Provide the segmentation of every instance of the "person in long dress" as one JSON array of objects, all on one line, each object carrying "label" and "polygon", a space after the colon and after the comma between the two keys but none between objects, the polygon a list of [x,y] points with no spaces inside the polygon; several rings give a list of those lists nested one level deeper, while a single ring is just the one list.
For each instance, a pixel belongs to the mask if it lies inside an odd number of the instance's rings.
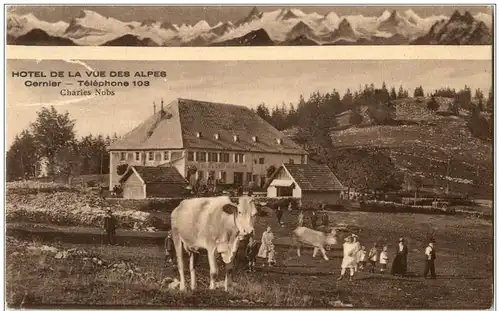
[{"label": "person in long dress", "polygon": [[352,281],[357,263],[355,256],[356,256],[355,248],[356,246],[353,242],[353,238],[351,235],[345,238],[345,242],[343,245],[343,258],[341,266],[341,274],[339,278],[336,280],[342,280],[346,272],[346,268],[350,270],[350,275],[349,280]]},{"label": "person in long dress", "polygon": [[359,238],[356,234],[352,234],[353,243],[354,245],[353,249],[356,266],[355,264],[355,272],[359,271],[358,270],[358,266],[359,266],[361,251],[360,253],[361,248],[360,241],[359,243]]},{"label": "person in long dress", "polygon": [[403,276],[406,274],[407,268],[407,261],[408,249],[405,243],[405,240],[401,237],[399,240],[396,253],[391,269],[391,274],[394,275],[399,275]]},{"label": "person in long dress", "polygon": [[304,214],[302,208],[299,212],[298,218],[298,222],[297,226],[300,227],[304,225]]},{"label": "person in long dress", "polygon": [[273,256],[274,250],[274,243],[273,245],[274,234],[273,234],[270,226],[268,226],[266,231],[263,233],[261,241],[261,245],[259,249],[258,256],[258,257],[263,258],[268,260],[268,263],[270,267],[272,265],[274,260]]}]

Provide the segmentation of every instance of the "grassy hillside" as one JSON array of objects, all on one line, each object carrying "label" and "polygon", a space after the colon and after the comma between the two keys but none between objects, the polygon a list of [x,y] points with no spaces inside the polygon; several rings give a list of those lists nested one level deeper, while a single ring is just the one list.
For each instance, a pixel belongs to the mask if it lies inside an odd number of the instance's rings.
[{"label": "grassy hillside", "polygon": [[[492,193],[493,171],[492,144],[472,136],[467,126],[467,113],[462,111],[460,116],[448,116],[440,112],[447,108],[446,100],[440,100],[441,107],[438,112],[433,112],[426,109],[427,105],[426,100],[408,99],[396,101],[396,116],[394,125],[371,125],[365,121],[362,125],[332,132],[332,139],[336,150],[357,148],[382,151],[391,159],[397,169],[414,176],[418,174],[424,181],[424,186],[444,189],[449,181],[451,191],[466,193],[475,196],[488,196]],[[447,178],[447,169],[450,170]]]}]

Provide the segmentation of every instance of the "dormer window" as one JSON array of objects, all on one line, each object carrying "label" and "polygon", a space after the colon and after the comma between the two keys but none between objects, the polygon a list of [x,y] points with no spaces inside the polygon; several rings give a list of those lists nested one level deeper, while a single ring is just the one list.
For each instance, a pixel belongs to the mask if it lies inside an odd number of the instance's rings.
[{"label": "dormer window", "polygon": [[240,138],[239,140],[239,135],[233,135],[233,139],[235,142],[239,142]]},{"label": "dormer window", "polygon": [[277,144],[282,145],[282,139],[281,138],[277,138],[276,140]]},{"label": "dormer window", "polygon": [[258,142],[258,137],[257,136],[253,136],[252,139],[254,142]]},{"label": "dormer window", "polygon": [[220,140],[220,135],[221,134],[217,133],[215,134],[214,135],[214,136],[216,140]]},{"label": "dormer window", "polygon": [[197,132],[196,135],[197,138],[201,138],[202,137],[202,133],[201,132]]}]

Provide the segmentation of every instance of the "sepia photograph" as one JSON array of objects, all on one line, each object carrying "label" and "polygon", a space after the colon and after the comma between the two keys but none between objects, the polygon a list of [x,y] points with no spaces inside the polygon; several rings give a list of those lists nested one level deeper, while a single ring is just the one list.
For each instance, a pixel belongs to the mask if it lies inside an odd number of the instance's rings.
[{"label": "sepia photograph", "polygon": [[9,6],[6,15],[6,36],[8,45],[35,46],[127,46],[154,47],[199,47],[222,46],[309,46],[348,45],[492,45],[493,23],[493,6],[421,6],[417,5],[397,6],[392,5],[352,6],[268,6],[264,5],[254,6],[136,6],[132,9],[126,6],[39,6]]},{"label": "sepia photograph", "polygon": [[[492,60],[434,59],[386,60],[319,60],[153,61],[6,59],[6,194],[5,297],[8,308],[206,308],[488,309],[493,306],[494,276],[493,198],[494,194],[494,92]],[[423,33],[426,44],[483,44],[483,27],[491,27],[491,7],[473,7],[456,14],[454,7],[392,8],[339,7],[336,16],[319,6],[296,9],[254,8],[245,19],[247,7],[224,7],[206,22],[195,7],[182,16],[143,22],[149,15],[156,17],[149,8],[130,15],[101,6],[79,12],[79,7],[26,7],[8,11],[7,30],[11,43],[24,45],[168,45],[160,34],[171,31],[177,46],[185,44],[179,33],[189,28],[197,45],[228,40],[243,45],[268,45],[236,39],[254,31],[261,32],[270,45],[285,41],[291,25],[297,32],[293,40],[312,40],[308,33],[320,38],[310,27],[314,21],[331,22],[325,34],[342,32],[372,37],[382,32],[423,26],[400,44]],[[441,31],[460,20],[469,26],[449,31],[455,35],[477,29],[465,39],[425,35],[426,31]],[[362,23],[379,11],[378,22],[365,29]],[[149,28],[157,37],[148,37],[138,29]]]}]

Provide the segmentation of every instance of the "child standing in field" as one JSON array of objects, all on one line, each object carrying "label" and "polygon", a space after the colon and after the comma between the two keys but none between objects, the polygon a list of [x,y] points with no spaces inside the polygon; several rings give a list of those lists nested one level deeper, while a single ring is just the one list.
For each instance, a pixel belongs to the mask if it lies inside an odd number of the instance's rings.
[{"label": "child standing in field", "polygon": [[170,263],[175,264],[175,260],[176,258],[175,253],[175,249],[173,244],[172,235],[171,231],[168,231],[167,236],[165,239],[164,243],[165,247],[165,257],[166,263]]},{"label": "child standing in field", "polygon": [[366,263],[367,255],[366,248],[365,246],[361,246],[361,250],[359,252],[359,268],[357,268],[361,271],[363,271],[365,267]]},{"label": "child standing in field", "polygon": [[372,248],[370,250],[368,256],[368,258],[370,262],[370,272],[373,273],[375,272],[376,264],[376,263],[378,259],[378,254],[377,243],[374,243]]},{"label": "child standing in field", "polygon": [[255,239],[254,235],[251,235],[249,239],[249,244],[248,242],[246,253],[248,261],[248,271],[251,272],[255,272],[255,266],[257,255],[259,250],[257,241]]},{"label": "child standing in field", "polygon": [[382,251],[380,254],[380,261],[381,267],[380,272],[384,274],[387,269],[387,264],[389,259],[388,252],[387,253],[388,247],[386,246],[384,246]]}]

